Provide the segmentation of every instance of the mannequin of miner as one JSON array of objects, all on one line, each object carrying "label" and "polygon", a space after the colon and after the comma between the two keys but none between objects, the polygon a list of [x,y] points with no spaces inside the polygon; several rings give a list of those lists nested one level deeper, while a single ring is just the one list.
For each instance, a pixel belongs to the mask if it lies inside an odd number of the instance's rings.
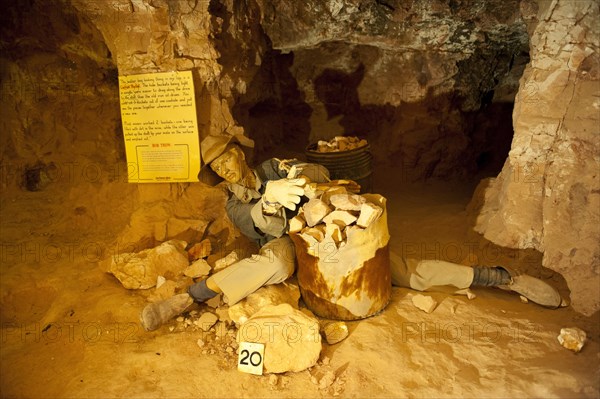
[{"label": "mannequin of miner", "polygon": [[[244,153],[239,146],[229,143],[233,136],[210,136],[202,142],[202,155],[213,171],[227,182],[230,195],[226,207],[228,216],[244,235],[258,243],[261,247],[258,254],[241,260],[234,264],[189,287],[187,293],[176,295],[166,300],[146,305],[141,314],[141,323],[147,331],[155,330],[170,319],[180,314],[195,301],[201,303],[221,293],[228,304],[233,305],[264,285],[276,284],[284,281],[293,274],[295,267],[295,248],[287,233],[289,219],[294,215],[304,193],[303,186],[308,182],[320,183],[324,186],[335,185],[337,181],[330,181],[327,169],[320,165],[291,160],[283,161],[274,158],[266,161],[253,170],[247,165]],[[495,286],[517,292],[534,302],[547,307],[557,307],[561,305],[561,297],[555,289],[542,281],[526,275],[512,275],[504,267],[471,267],[438,260],[403,259],[391,252],[392,283],[396,285],[421,291],[432,290],[444,286],[451,286],[460,290],[475,286]],[[358,187],[351,181],[347,191],[358,191]]]},{"label": "mannequin of miner", "polygon": [[208,136],[201,144],[203,161],[218,175],[226,181],[230,194],[226,207],[228,216],[243,234],[260,245],[259,254],[243,259],[232,265],[189,287],[188,293],[176,295],[166,300],[147,305],[142,311],[141,322],[145,329],[149,331],[157,329],[164,323],[182,312],[195,301],[203,302],[221,293],[228,304],[233,305],[262,286],[282,282],[292,275],[295,269],[295,248],[292,241],[287,234],[288,219],[296,214],[296,208],[304,194],[304,185],[308,182],[335,184],[335,181],[330,182],[329,173],[326,168],[320,165],[300,162],[296,160],[281,161],[277,159],[267,160],[253,170],[247,165],[244,152],[238,145],[230,144],[231,139],[247,145],[248,139],[242,136]]}]

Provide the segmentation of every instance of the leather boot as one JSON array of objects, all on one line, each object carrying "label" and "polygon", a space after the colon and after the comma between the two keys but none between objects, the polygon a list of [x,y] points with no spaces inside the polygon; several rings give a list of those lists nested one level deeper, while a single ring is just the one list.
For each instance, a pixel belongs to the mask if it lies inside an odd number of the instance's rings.
[{"label": "leather boot", "polygon": [[511,283],[511,276],[509,272],[505,269],[499,266],[494,267],[474,267],[474,277],[471,286],[494,286],[505,285]]},{"label": "leather boot", "polygon": [[561,306],[562,298],[556,289],[543,281],[528,275],[517,275],[500,266],[494,267],[474,267],[474,278],[471,286],[494,286],[502,289],[516,292],[533,302],[546,307],[555,308]]},{"label": "leather boot", "polygon": [[176,295],[168,299],[147,305],[142,311],[140,317],[141,323],[146,331],[152,331],[157,329],[169,320],[185,311],[194,301],[190,295],[186,293],[182,294]]}]

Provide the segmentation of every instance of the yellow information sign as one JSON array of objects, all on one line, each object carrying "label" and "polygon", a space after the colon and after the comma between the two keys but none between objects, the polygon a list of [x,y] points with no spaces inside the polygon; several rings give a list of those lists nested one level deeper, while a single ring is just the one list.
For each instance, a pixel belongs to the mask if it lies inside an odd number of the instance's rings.
[{"label": "yellow information sign", "polygon": [[133,183],[178,182],[191,182],[198,181],[198,173],[200,169],[200,160],[199,143],[193,80],[191,71],[172,72],[119,76],[120,104],[128,168],[128,182]]}]

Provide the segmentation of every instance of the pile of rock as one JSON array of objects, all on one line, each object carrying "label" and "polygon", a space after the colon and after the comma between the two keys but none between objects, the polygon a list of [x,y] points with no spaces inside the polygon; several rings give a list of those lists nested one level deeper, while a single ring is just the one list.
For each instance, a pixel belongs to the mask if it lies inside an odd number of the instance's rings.
[{"label": "pile of rock", "polygon": [[302,207],[297,216],[291,219],[289,233],[300,235],[310,246],[320,243],[327,236],[331,237],[336,244],[338,249],[346,244],[346,238],[355,232],[366,228],[382,215],[383,209],[379,206],[370,202],[361,195],[349,193],[342,187],[331,187],[321,194],[313,197]]},{"label": "pile of rock", "polygon": [[317,152],[334,152],[347,151],[365,146],[367,145],[367,141],[363,139],[359,139],[358,137],[337,136],[329,141],[319,140],[317,143]]}]

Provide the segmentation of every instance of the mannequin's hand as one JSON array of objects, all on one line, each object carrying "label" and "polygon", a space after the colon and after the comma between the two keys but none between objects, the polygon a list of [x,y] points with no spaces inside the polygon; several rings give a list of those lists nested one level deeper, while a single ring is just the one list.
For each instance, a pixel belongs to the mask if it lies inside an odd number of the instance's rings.
[{"label": "mannequin's hand", "polygon": [[295,210],[297,205],[304,194],[304,190],[303,187],[306,183],[305,179],[300,178],[298,179],[284,179],[269,181],[266,186],[265,192],[263,198],[269,203],[278,203],[291,210]]}]

